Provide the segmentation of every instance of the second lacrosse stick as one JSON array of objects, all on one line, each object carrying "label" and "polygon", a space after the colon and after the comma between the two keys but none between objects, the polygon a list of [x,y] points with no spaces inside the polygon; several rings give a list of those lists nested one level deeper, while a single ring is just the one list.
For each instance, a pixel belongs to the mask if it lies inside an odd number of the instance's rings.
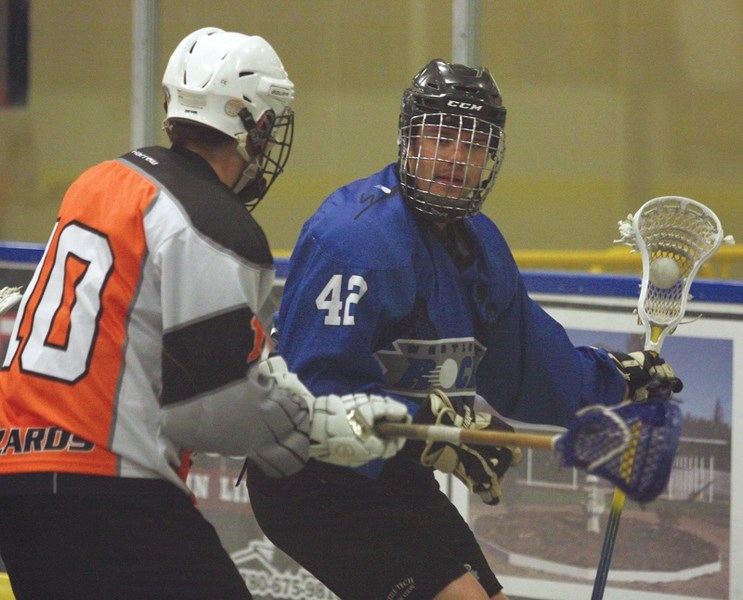
[{"label": "second lacrosse stick", "polygon": [[[642,403],[627,403],[612,407],[592,405],[578,411],[563,434],[555,436],[491,430],[478,430],[438,425],[425,425],[384,422],[375,425],[375,430],[382,435],[458,445],[517,446],[556,451],[561,455],[563,466],[575,466],[602,477],[619,487],[630,497],[640,502],[650,502],[663,490],[670,474],[673,459],[677,447],[681,421],[679,407],[674,403],[649,401]],[[631,450],[638,466],[630,478],[623,476],[622,457]]]},{"label": "second lacrosse stick", "polygon": [[[628,245],[636,252],[640,252],[642,260],[642,279],[637,311],[639,319],[645,330],[644,349],[659,353],[666,337],[674,332],[684,316],[692,282],[701,267],[718,249],[723,242],[734,243],[732,237],[725,238],[718,218],[710,209],[695,200],[678,196],[663,196],[648,201],[637,212],[619,223],[621,239],[616,241]],[[615,488],[595,580],[591,600],[602,600],[625,498],[623,486],[619,485]],[[632,479],[638,467],[636,458],[629,450],[623,457],[622,477]]]}]

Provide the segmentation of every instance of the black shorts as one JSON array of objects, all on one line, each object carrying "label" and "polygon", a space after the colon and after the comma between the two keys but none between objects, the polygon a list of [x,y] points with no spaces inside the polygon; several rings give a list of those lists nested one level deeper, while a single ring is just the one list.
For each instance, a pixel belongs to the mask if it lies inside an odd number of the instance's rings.
[{"label": "black shorts", "polygon": [[[251,596],[235,565],[221,544],[216,532],[185,493],[172,484],[161,480],[126,479],[45,473],[25,476],[0,476],[0,551],[17,600],[52,598],[56,599],[147,600],[179,599],[249,600]],[[18,494],[20,484],[26,493]]]},{"label": "black shorts", "polygon": [[380,478],[375,481],[348,469],[312,461],[297,475],[281,479],[270,479],[255,467],[248,465],[248,486],[253,510],[259,526],[272,542],[314,575],[343,600],[429,600],[451,582],[471,570],[491,597],[503,588],[490,568],[471,530],[456,508],[440,490],[432,471],[407,458],[396,457],[386,462]]}]

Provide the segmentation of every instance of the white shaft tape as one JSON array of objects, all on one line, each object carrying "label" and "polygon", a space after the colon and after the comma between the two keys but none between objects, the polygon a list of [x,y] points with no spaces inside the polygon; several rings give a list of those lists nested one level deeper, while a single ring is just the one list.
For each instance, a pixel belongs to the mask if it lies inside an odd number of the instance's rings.
[{"label": "white shaft tape", "polygon": [[427,441],[445,442],[450,443],[455,445],[459,445],[461,441],[461,429],[449,426],[433,425],[428,428],[427,435]]}]

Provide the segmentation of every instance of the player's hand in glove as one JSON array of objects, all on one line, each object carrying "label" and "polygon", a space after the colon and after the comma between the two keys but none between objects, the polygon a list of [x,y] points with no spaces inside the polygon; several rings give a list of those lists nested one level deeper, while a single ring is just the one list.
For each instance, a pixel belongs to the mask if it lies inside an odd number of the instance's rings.
[{"label": "player's hand in glove", "polygon": [[342,396],[334,395],[316,397],[304,386],[295,373],[289,371],[284,359],[277,355],[260,362],[254,369],[254,389],[263,399],[260,404],[259,415],[263,422],[263,440],[253,441],[254,447],[247,457],[269,475],[278,477],[294,473],[301,469],[308,457],[343,466],[359,466],[374,459],[391,457],[404,445],[404,439],[396,438],[389,439],[376,436],[372,428],[377,421],[387,419],[392,421],[409,422],[410,417],[404,404],[387,397],[359,393]]},{"label": "player's hand in glove", "polygon": [[21,300],[22,296],[20,287],[8,287],[10,286],[0,289],[0,315],[8,311],[16,305]]},{"label": "player's hand in glove", "polygon": [[[517,447],[495,447],[464,444],[456,445],[440,442],[426,442],[420,455],[421,463],[445,473],[452,473],[465,484],[470,491],[478,494],[485,503],[495,506],[500,500],[502,479],[508,468],[519,463],[522,457],[521,450]],[[423,404],[413,420],[417,423],[454,426],[466,429],[514,431],[512,427],[491,414],[480,412],[475,413],[469,406],[457,398],[449,399],[442,391],[434,390]],[[416,450],[422,442],[409,442]]]},{"label": "player's hand in glove", "polygon": [[683,388],[683,384],[669,363],[668,363],[655,352],[651,351],[637,351],[626,354],[619,352],[608,352],[616,367],[626,381],[628,388],[628,399],[636,401],[643,401],[648,398],[650,384],[656,382],[660,385],[675,393],[680,392]]},{"label": "player's hand in glove", "polygon": [[411,420],[405,405],[389,397],[359,393],[340,396],[336,395],[319,396],[309,403],[311,415],[309,456],[321,461],[343,466],[357,467],[375,459],[392,457],[401,449],[405,442],[404,438],[385,438],[377,436],[372,428],[377,421],[387,420],[407,423]]}]

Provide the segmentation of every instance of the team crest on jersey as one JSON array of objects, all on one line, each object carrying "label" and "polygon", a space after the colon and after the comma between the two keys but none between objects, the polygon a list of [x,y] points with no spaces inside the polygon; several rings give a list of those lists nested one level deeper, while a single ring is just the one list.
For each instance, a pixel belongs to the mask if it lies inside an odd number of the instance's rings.
[{"label": "team crest on jersey", "polygon": [[473,338],[451,338],[436,340],[421,340],[399,339],[392,344],[392,348],[378,351],[375,355],[384,372],[385,388],[388,392],[415,397],[425,397],[431,389],[441,389],[451,396],[465,396],[474,395],[476,388],[476,371],[486,349],[482,344]]}]

